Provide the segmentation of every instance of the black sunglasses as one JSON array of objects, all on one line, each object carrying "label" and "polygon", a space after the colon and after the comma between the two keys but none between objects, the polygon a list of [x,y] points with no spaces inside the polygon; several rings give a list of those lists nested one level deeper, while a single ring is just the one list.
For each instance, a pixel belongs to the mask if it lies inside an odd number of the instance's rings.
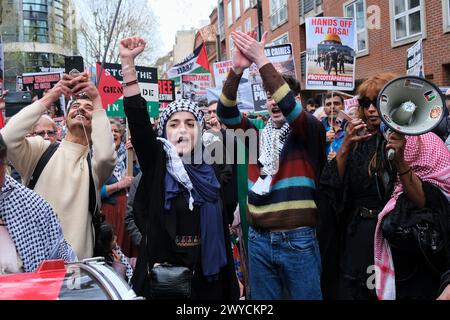
[{"label": "black sunglasses", "polygon": [[445,95],[446,99],[446,100],[450,100],[450,93],[449,95]]},{"label": "black sunglasses", "polygon": [[373,104],[376,108],[377,104],[377,98],[371,100],[367,98],[362,98],[364,99],[358,99],[359,105],[364,108],[368,108]]}]

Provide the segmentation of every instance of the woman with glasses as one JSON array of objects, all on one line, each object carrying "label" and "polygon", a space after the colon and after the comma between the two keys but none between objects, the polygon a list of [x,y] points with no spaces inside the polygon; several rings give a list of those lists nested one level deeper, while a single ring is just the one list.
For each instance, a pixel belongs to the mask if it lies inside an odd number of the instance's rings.
[{"label": "woman with glasses", "polygon": [[344,139],[336,157],[327,164],[321,176],[319,194],[319,208],[321,216],[319,230],[323,269],[322,288],[325,298],[334,299],[376,299],[375,285],[370,282],[374,274],[373,268],[374,260],[374,236],[378,213],[382,210],[392,193],[395,171],[385,157],[385,150],[386,142],[380,130],[381,121],[376,106],[378,94],[385,84],[394,78],[394,74],[381,74],[370,78],[360,85],[358,89],[359,98],[359,118],[355,119],[347,125]]}]

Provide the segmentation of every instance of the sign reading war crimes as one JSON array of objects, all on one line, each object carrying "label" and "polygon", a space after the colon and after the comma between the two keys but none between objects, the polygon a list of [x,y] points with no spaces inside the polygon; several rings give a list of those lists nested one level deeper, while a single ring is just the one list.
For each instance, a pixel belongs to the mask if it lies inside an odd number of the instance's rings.
[{"label": "sign reading war crimes", "polygon": [[419,76],[420,77],[424,78],[423,55],[422,39],[420,39],[411,47],[407,49],[407,65],[406,67],[407,71],[407,75]]},{"label": "sign reading war crimes", "polygon": [[356,39],[355,24],[353,18],[315,17],[306,19],[307,48],[306,53],[306,89],[321,90],[353,90],[355,79],[355,57]]},{"label": "sign reading war crimes", "polygon": [[[265,53],[269,60],[274,66],[277,71],[284,75],[292,76],[296,78],[295,66],[292,45],[293,44],[285,44],[265,47]],[[263,89],[263,82],[256,64],[252,64],[249,69],[249,78],[252,90],[255,112],[266,110],[265,104],[266,102],[266,94]]]},{"label": "sign reading war crimes", "polygon": [[[98,87],[99,92],[102,98],[103,107],[105,108],[109,117],[125,117],[123,106],[123,88],[121,83],[123,80],[122,69],[120,64],[105,63]],[[157,117],[159,113],[159,103],[158,86],[157,69],[155,68],[136,66],[136,73],[142,97],[146,100],[148,111],[151,117]],[[97,62],[97,79],[100,69],[100,64]]]},{"label": "sign reading war crimes", "polygon": [[182,95],[183,99],[189,99],[196,102],[207,102],[207,90],[210,86],[211,74],[188,74],[186,75],[182,75]]}]

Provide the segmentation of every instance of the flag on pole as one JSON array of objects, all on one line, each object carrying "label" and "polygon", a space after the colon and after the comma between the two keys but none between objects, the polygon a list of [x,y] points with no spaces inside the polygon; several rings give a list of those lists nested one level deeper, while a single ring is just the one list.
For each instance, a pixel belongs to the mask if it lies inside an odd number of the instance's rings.
[{"label": "flag on pole", "polygon": [[167,73],[169,78],[174,78],[186,74],[190,73],[196,69],[200,67],[204,68],[206,70],[210,71],[209,63],[205,45],[203,42],[200,46],[195,49],[193,53],[186,57],[183,61],[179,63],[174,65],[171,69],[169,69]]}]

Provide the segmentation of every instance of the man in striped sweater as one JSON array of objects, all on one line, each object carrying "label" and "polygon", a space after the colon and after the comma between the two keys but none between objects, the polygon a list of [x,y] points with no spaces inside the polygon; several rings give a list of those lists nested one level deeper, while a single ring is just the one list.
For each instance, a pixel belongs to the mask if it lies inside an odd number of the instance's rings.
[{"label": "man in striped sweater", "polygon": [[[321,265],[317,239],[315,233],[317,218],[315,199],[316,188],[322,166],[325,162],[325,133],[322,124],[310,114],[302,109],[301,102],[295,98],[300,89],[297,81],[297,92],[293,93],[289,86],[265,56],[264,49],[266,33],[260,43],[254,39],[255,34],[247,34],[235,31],[232,35],[235,46],[232,69],[224,85],[218,106],[218,117],[229,129],[254,129],[252,123],[240,113],[236,105],[236,92],[244,69],[254,62],[258,67],[268,95],[267,107],[271,117],[266,127],[258,133],[259,146],[257,163],[248,165],[248,207],[247,218],[250,225],[249,234],[249,279],[252,299],[278,299],[285,297],[282,292],[287,292],[290,299],[321,299],[320,278]],[[255,152],[249,149],[250,154]]]}]

